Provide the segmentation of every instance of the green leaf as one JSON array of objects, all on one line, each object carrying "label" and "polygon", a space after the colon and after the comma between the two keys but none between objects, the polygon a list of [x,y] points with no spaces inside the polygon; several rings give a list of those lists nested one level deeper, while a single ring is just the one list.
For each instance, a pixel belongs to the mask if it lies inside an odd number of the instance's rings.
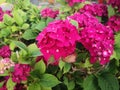
[{"label": "green leaf", "polygon": [[29,53],[24,50],[22,48],[18,53],[18,58],[17,59],[19,63],[24,64],[30,64],[33,60],[33,58],[30,58],[28,54]]},{"label": "green leaf", "polygon": [[64,83],[67,87],[68,90],[73,90],[75,86],[75,82],[71,80],[72,81],[68,81],[68,78],[64,77]]},{"label": "green leaf", "polygon": [[0,29],[4,28],[5,27],[7,26],[3,23],[5,22],[0,22]]},{"label": "green leaf", "polygon": [[101,89],[102,90],[119,90],[119,84],[117,78],[111,74],[107,73],[102,73],[102,74],[98,76],[98,83]]},{"label": "green leaf", "polygon": [[13,32],[18,31],[19,30],[17,26],[14,25],[11,27],[12,31]]},{"label": "green leaf", "polygon": [[5,14],[3,20],[3,22],[7,25],[12,25],[14,23],[14,19],[10,16],[7,14]]},{"label": "green leaf", "polygon": [[46,21],[46,25],[48,25],[48,23],[53,21],[55,19],[51,18],[48,17]]},{"label": "green leaf", "polygon": [[94,65],[90,63],[89,59],[88,57],[85,61],[84,66],[86,68],[93,66]]},{"label": "green leaf", "polygon": [[105,72],[109,72],[113,74],[116,74],[117,72],[117,60],[113,59],[114,60],[110,60],[109,64],[107,64],[104,70]]},{"label": "green leaf", "polygon": [[59,70],[59,72],[57,74],[58,79],[59,79],[63,76],[63,72]]},{"label": "green leaf", "polygon": [[30,44],[28,47],[28,51],[30,56],[33,57],[40,56],[41,54],[39,49],[36,45],[35,42],[34,44]]},{"label": "green leaf", "polygon": [[14,90],[14,88],[16,84],[16,82],[15,84],[12,80],[12,78],[9,78],[7,82],[7,86],[6,84],[7,88],[7,90]]},{"label": "green leaf", "polygon": [[116,52],[114,50],[113,53],[110,58],[110,60],[115,59],[119,60],[118,59],[116,55]]},{"label": "green leaf", "polygon": [[65,63],[63,71],[63,73],[67,73],[71,68],[71,64],[69,63]]},{"label": "green leaf", "polygon": [[22,37],[27,40],[35,39],[37,35],[34,31],[30,29],[29,31],[29,29],[27,30],[23,33]]},{"label": "green leaf", "polygon": [[51,88],[47,87],[42,87],[41,85],[41,90],[53,90]]},{"label": "green leaf", "polygon": [[23,11],[20,10],[14,10],[12,14],[15,21],[20,27],[23,23],[24,22],[22,17],[20,13]]},{"label": "green leaf", "polygon": [[70,6],[66,5],[66,7],[64,7],[63,11],[66,12],[70,11],[72,8]]},{"label": "green leaf", "polygon": [[27,47],[23,42],[17,41],[13,41],[14,44],[21,49],[26,51],[27,52],[28,51]]},{"label": "green leaf", "polygon": [[116,59],[120,59],[120,47],[119,47],[115,45],[115,47]]},{"label": "green leaf", "polygon": [[28,29],[29,28],[29,24],[26,23],[22,25],[22,29]]},{"label": "green leaf", "polygon": [[34,69],[40,72],[38,73],[41,74],[45,73],[46,69],[46,66],[43,60],[40,60],[40,61],[36,63]]},{"label": "green leaf", "polygon": [[15,45],[12,41],[9,46],[10,46],[10,50],[14,50],[15,46]]},{"label": "green leaf", "polygon": [[74,81],[70,81],[67,87],[68,89],[69,90],[73,90],[75,86],[75,82]]},{"label": "green leaf", "polygon": [[78,22],[74,20],[71,19],[70,21],[72,25],[76,26],[77,30],[79,27]]},{"label": "green leaf", "polygon": [[108,16],[110,17],[114,15],[115,15],[115,11],[113,7],[110,5],[108,7]]},{"label": "green leaf", "polygon": [[31,77],[37,79],[38,81],[41,75],[39,72],[39,70],[34,70],[30,72],[30,75]]},{"label": "green leaf", "polygon": [[95,76],[94,75],[90,75],[87,77],[86,78],[83,83],[83,86],[84,90],[100,90],[97,84],[97,80]]},{"label": "green leaf", "polygon": [[64,81],[64,83],[67,87],[68,85],[68,78],[67,77],[63,77]]},{"label": "green leaf", "polygon": [[37,83],[33,83],[29,86],[28,86],[27,90],[42,90],[39,84]]},{"label": "green leaf", "polygon": [[53,75],[49,74],[45,74],[41,76],[43,77],[40,78],[40,84],[44,87],[51,87],[51,88],[59,84],[61,82]]},{"label": "green leaf", "polygon": [[64,68],[65,64],[65,62],[64,62],[61,60],[60,59],[59,66],[60,70],[62,70]]},{"label": "green leaf", "polygon": [[39,30],[40,31],[44,30],[42,29],[45,28],[46,24],[44,21],[43,21],[41,21],[36,25],[35,29]]},{"label": "green leaf", "polygon": [[18,62],[17,55],[17,53],[16,52],[12,52],[11,55],[11,60],[15,62]]},{"label": "green leaf", "polygon": [[78,6],[79,9],[83,8],[85,6],[85,2],[81,3],[79,3]]},{"label": "green leaf", "polygon": [[120,33],[117,33],[115,36],[115,50],[116,56],[119,60],[120,58]]},{"label": "green leaf", "polygon": [[6,37],[10,35],[11,32],[9,27],[2,29],[0,33],[2,37]]}]

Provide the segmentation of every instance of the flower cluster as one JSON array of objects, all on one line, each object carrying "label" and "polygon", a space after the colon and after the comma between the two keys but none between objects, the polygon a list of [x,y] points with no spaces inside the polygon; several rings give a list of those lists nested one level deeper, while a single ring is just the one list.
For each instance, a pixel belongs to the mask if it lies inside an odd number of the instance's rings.
[{"label": "flower cluster", "polygon": [[108,0],[108,4],[110,4],[114,7],[117,7],[120,13],[120,0]]},{"label": "flower cluster", "polygon": [[91,3],[93,4],[87,4],[81,9],[80,10],[81,13],[87,12],[95,16],[107,16],[108,14],[107,10],[107,6],[103,4]]},{"label": "flower cluster", "polygon": [[66,0],[66,1],[69,5],[70,6],[74,6],[74,4],[84,2],[86,0]]},{"label": "flower cluster", "polygon": [[20,83],[22,81],[26,81],[28,76],[29,76],[29,74],[31,70],[30,66],[26,64],[16,64],[14,68],[14,72],[12,74],[12,80],[15,82]]},{"label": "flower cluster", "polygon": [[0,6],[0,22],[3,21],[4,14],[8,14],[8,15],[12,16],[11,13],[11,11],[6,11],[4,12]]},{"label": "flower cluster", "polygon": [[[96,18],[96,21],[95,19],[92,15],[88,14],[80,14],[78,13],[70,17],[73,19],[77,20],[80,25],[79,25],[81,29],[80,34],[79,32],[80,37],[80,41],[84,46],[90,53],[91,57],[90,56],[90,61],[91,63],[95,63],[98,59],[99,60],[101,65],[103,65],[109,62],[110,56],[112,55],[113,51],[114,40],[113,31],[109,28],[100,23],[99,22]],[[92,18],[95,20],[90,20],[90,18]],[[81,18],[83,19],[78,19]]]},{"label": "flower cluster", "polygon": [[11,51],[9,47],[10,46],[3,46],[0,50],[0,57],[1,57],[5,58],[10,57],[11,53]]},{"label": "flower cluster", "polygon": [[14,66],[14,62],[8,58],[3,58],[5,59],[0,60],[0,74],[3,74],[5,71],[6,70]]},{"label": "flower cluster", "polygon": [[59,11],[57,10],[53,10],[50,8],[46,8],[42,10],[41,13],[42,17],[47,18],[48,17],[52,18],[56,18],[59,13]]},{"label": "flower cluster", "polygon": [[111,29],[117,32],[118,31],[120,31],[120,16],[118,16],[114,15],[116,16],[111,16],[108,21],[107,24],[107,25],[111,27]]},{"label": "flower cluster", "polygon": [[87,12],[86,12],[82,14],[78,13],[75,13],[74,15],[67,17],[68,21],[70,19],[76,20],[78,23],[80,28],[83,27],[83,28],[86,27],[96,25],[97,22],[98,24],[98,19],[97,19],[89,13]]},{"label": "flower cluster", "polygon": [[36,40],[38,41],[37,44],[37,45],[40,49],[43,54],[44,58],[45,58],[45,62],[48,62],[50,57],[53,56],[54,56],[55,59],[54,64],[58,64],[60,57],[65,58],[67,56],[72,54],[72,52],[73,54],[76,46],[76,41],[79,40],[79,35],[77,30],[75,26],[72,25],[69,21],[65,20],[66,21],[61,20],[57,20],[53,22],[48,24],[48,26],[37,36]]}]

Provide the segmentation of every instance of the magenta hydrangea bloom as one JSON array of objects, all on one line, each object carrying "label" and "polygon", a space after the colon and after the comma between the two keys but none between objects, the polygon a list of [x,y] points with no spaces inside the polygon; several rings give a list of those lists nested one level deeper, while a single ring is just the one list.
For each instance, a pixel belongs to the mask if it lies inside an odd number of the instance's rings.
[{"label": "magenta hydrangea bloom", "polygon": [[115,31],[115,32],[120,31],[120,16],[118,16],[114,15],[116,16],[111,16],[108,21],[107,24],[107,25],[111,27],[111,29]]},{"label": "magenta hydrangea bloom", "polygon": [[29,74],[31,70],[31,67],[29,65],[25,64],[16,64],[14,68],[14,72],[12,74],[12,79],[14,82],[19,83],[22,81],[26,81],[28,76],[31,74]]},{"label": "magenta hydrangea bloom", "polygon": [[10,57],[11,53],[11,51],[9,47],[10,46],[5,45],[7,46],[2,46],[4,47],[0,48],[0,57],[1,57],[5,58]]},{"label": "magenta hydrangea bloom", "polygon": [[110,4],[114,7],[117,7],[120,13],[120,0],[108,0],[108,4]]},{"label": "magenta hydrangea bloom", "polygon": [[90,61],[91,63],[95,63],[98,59],[99,60],[101,65],[103,65],[109,62],[110,56],[112,55],[113,51],[113,49],[114,41],[113,36],[114,38],[112,30],[106,27],[101,24],[100,24],[95,27],[90,27],[84,28],[84,29],[80,31],[80,42],[84,45],[87,50],[89,50],[91,56]]},{"label": "magenta hydrangea bloom", "polygon": [[4,12],[0,6],[0,22],[3,21],[4,14],[8,14],[8,15],[12,16],[11,11],[6,11]]},{"label": "magenta hydrangea bloom", "polygon": [[59,11],[57,10],[53,10],[50,8],[46,8],[41,11],[41,16],[45,18],[49,17],[52,18],[56,18],[59,13]]},{"label": "magenta hydrangea bloom", "polygon": [[4,13],[1,7],[0,8],[0,21],[4,20],[3,19]]},{"label": "magenta hydrangea bloom", "polygon": [[107,16],[108,14],[107,10],[107,6],[105,4],[101,4],[94,3],[90,4],[86,4],[81,10],[80,8],[80,13],[88,12],[89,13],[95,16]]},{"label": "magenta hydrangea bloom", "polygon": [[49,63],[48,62],[51,56],[54,56],[55,61],[54,62],[55,65],[57,65],[59,61],[60,57],[64,58],[69,55],[73,53],[74,53],[76,45],[76,41],[79,40],[79,35],[77,30],[75,26],[72,25],[69,21],[57,20],[56,21],[49,23],[47,27],[45,28],[44,29],[37,37],[36,40],[38,41],[37,44],[37,45],[40,49],[43,54],[44,58],[45,58],[45,62]]},{"label": "magenta hydrangea bloom", "polygon": [[79,28],[83,27],[82,28],[95,25],[98,23],[98,19],[97,19],[89,13],[87,12],[86,12],[82,14],[78,13],[75,13],[74,15],[67,17],[68,20],[72,19],[77,21],[79,25]]},{"label": "magenta hydrangea bloom", "polygon": [[82,14],[77,13],[72,16],[68,17],[69,19],[71,18],[77,21],[78,21],[79,25],[79,28],[81,28],[79,35],[80,35],[80,43],[82,43],[85,48],[89,51],[90,55],[91,55],[90,60],[91,63],[95,63],[98,59],[101,65],[103,65],[108,63],[111,55],[112,55],[114,46],[113,47],[114,43],[114,37],[113,32],[110,28],[105,26],[102,24],[95,18],[90,14],[86,13]]},{"label": "magenta hydrangea bloom", "polygon": [[86,0],[66,0],[66,1],[69,5],[70,6],[74,6],[74,4],[84,2]]}]

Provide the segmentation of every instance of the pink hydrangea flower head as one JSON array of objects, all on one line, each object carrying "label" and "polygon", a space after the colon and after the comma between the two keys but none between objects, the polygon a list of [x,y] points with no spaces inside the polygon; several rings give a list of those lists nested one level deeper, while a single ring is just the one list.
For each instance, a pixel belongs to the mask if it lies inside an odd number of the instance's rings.
[{"label": "pink hydrangea flower head", "polygon": [[82,28],[91,26],[96,25],[97,22],[98,24],[98,19],[94,17],[94,16],[87,12],[86,12],[82,14],[78,13],[76,13],[73,15],[68,17],[67,16],[68,20],[72,19],[77,21],[79,25],[79,29],[80,28],[82,27]]},{"label": "pink hydrangea flower head", "polygon": [[116,16],[111,16],[108,21],[107,24],[107,25],[111,27],[111,29],[115,31],[115,32],[120,31],[120,16],[118,16],[114,15]]},{"label": "pink hydrangea flower head", "polygon": [[86,4],[81,10],[80,8],[80,13],[88,12],[89,13],[95,16],[107,16],[108,14],[107,10],[107,6],[105,4],[101,4],[94,3],[90,4]]},{"label": "pink hydrangea flower head", "polygon": [[8,14],[8,15],[12,16],[11,11],[6,11],[4,12],[0,6],[0,22],[3,21],[4,14]]},{"label": "pink hydrangea flower head", "polygon": [[84,2],[86,0],[66,0],[66,1],[69,5],[70,6],[74,6],[74,4]]},{"label": "pink hydrangea flower head", "polygon": [[91,56],[90,61],[91,63],[95,63],[98,59],[99,60],[101,65],[107,64],[109,61],[110,57],[112,54],[113,53],[114,37],[111,29],[108,28],[101,24],[97,24],[100,26],[92,27],[92,26],[85,28],[84,29],[80,31],[80,39],[81,37],[80,41],[90,53]]},{"label": "pink hydrangea flower head", "polygon": [[16,64],[14,68],[14,72],[12,74],[12,80],[15,82],[20,83],[22,81],[26,81],[28,76],[29,76],[30,70],[31,72],[31,67],[29,65],[25,64]]},{"label": "pink hydrangea flower head", "polygon": [[0,74],[3,74],[5,71],[6,70],[14,66],[14,62],[8,58],[3,58],[5,59],[0,60]]},{"label": "pink hydrangea flower head", "polygon": [[0,48],[0,57],[1,57],[5,58],[10,57],[11,53],[11,51],[9,47],[10,46],[5,45],[7,46],[2,46],[4,47]]},{"label": "pink hydrangea flower head", "polygon": [[114,46],[114,37],[112,29],[109,29],[111,28],[105,26],[98,21],[94,16],[90,14],[85,12],[86,13],[81,14],[77,13],[72,16],[68,17],[69,19],[73,19],[77,21],[78,21],[79,25],[79,28],[81,28],[80,33],[79,31],[80,38],[79,42],[83,44],[83,46],[89,51],[91,58],[90,56],[90,61],[91,63],[95,63],[98,59],[101,65],[103,65],[108,63],[111,55],[112,55]]},{"label": "pink hydrangea flower head", "polygon": [[56,21],[49,23],[47,27],[37,36],[36,40],[38,41],[37,44],[38,48],[40,48],[41,52],[42,52],[45,59],[45,63],[46,62],[48,63],[51,56],[53,56],[55,60],[54,63],[55,64],[57,65],[59,61],[59,60],[61,57],[64,58],[69,55],[73,53],[74,53],[76,45],[76,41],[79,40],[79,35],[77,30],[75,26],[73,26],[68,20],[62,21],[64,20],[56,20]]},{"label": "pink hydrangea flower head", "polygon": [[57,10],[53,10],[50,8],[46,8],[41,11],[41,16],[45,18],[49,17],[52,18],[56,18],[59,13],[59,11]]}]

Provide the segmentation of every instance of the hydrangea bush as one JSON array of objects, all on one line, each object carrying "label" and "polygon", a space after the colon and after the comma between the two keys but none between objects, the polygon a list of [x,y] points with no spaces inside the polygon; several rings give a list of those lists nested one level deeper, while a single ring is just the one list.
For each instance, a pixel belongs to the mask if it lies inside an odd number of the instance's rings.
[{"label": "hydrangea bush", "polygon": [[14,7],[10,10],[4,10],[0,7],[0,90],[119,90],[120,76],[120,43],[120,0],[107,0],[104,2],[101,0],[98,2],[93,2],[82,0],[57,0],[61,7],[53,8],[49,7],[37,6],[31,4],[29,0],[6,0],[6,3],[11,3]]}]

